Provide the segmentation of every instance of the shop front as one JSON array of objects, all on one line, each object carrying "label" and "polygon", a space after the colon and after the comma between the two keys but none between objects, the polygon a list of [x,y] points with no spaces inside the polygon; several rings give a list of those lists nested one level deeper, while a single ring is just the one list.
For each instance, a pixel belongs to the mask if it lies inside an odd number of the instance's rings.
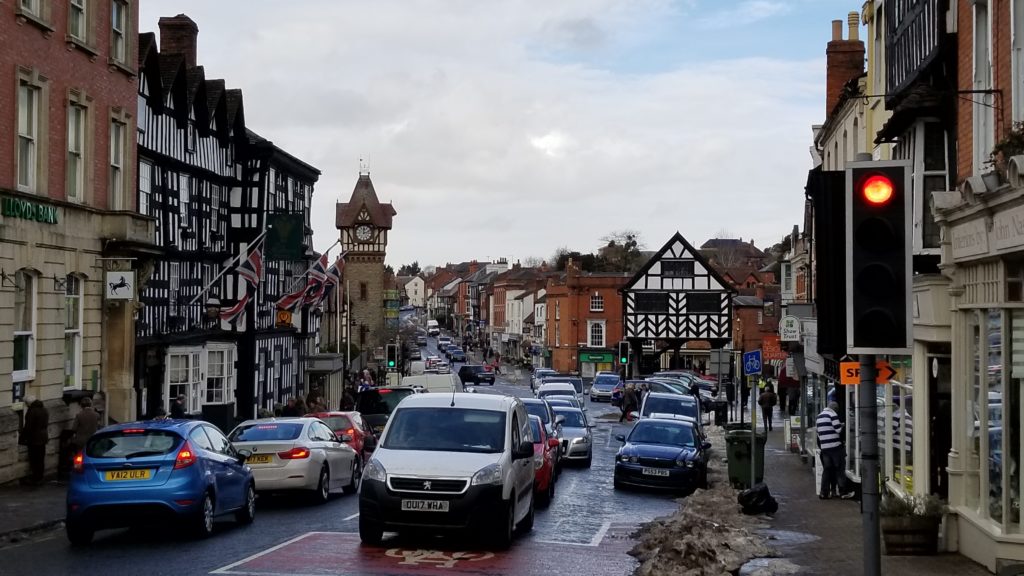
[{"label": "shop front", "polygon": [[593,378],[599,371],[614,371],[614,359],[615,351],[604,348],[579,348],[578,353],[579,367],[580,375],[584,378]]}]

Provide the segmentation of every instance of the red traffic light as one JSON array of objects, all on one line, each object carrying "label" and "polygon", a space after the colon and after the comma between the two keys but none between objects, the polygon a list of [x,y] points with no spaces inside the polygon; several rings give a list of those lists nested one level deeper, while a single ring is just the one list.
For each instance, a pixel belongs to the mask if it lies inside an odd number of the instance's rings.
[{"label": "red traffic light", "polygon": [[893,198],[894,192],[894,186],[892,181],[889,177],[879,174],[875,174],[866,179],[861,189],[861,193],[865,200],[871,204],[878,205],[882,205],[887,203]]}]

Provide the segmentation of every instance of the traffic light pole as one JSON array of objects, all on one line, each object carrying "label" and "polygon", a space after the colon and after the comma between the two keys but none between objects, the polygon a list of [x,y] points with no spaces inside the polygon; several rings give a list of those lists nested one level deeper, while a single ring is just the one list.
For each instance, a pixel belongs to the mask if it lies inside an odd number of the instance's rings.
[{"label": "traffic light pole", "polygon": [[858,412],[861,461],[862,500],[861,506],[863,533],[863,575],[868,576],[881,576],[881,568],[879,511],[880,495],[877,418],[876,381],[876,358],[874,354],[861,354],[860,359],[860,382],[858,390],[859,407]]}]

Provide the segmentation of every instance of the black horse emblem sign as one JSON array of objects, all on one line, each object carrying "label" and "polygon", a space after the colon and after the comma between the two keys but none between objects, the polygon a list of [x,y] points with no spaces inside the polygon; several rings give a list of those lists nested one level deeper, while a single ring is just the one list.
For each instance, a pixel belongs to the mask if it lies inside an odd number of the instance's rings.
[{"label": "black horse emblem sign", "polygon": [[130,299],[132,296],[132,275],[128,273],[109,273],[107,277],[107,298],[112,299]]}]

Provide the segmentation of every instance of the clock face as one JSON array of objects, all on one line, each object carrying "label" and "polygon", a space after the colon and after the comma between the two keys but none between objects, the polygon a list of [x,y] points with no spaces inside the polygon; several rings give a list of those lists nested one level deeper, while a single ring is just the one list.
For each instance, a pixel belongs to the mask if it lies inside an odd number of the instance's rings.
[{"label": "clock face", "polygon": [[356,228],[355,233],[357,239],[364,242],[370,240],[372,234],[372,230],[370,226],[366,225],[361,225]]}]

